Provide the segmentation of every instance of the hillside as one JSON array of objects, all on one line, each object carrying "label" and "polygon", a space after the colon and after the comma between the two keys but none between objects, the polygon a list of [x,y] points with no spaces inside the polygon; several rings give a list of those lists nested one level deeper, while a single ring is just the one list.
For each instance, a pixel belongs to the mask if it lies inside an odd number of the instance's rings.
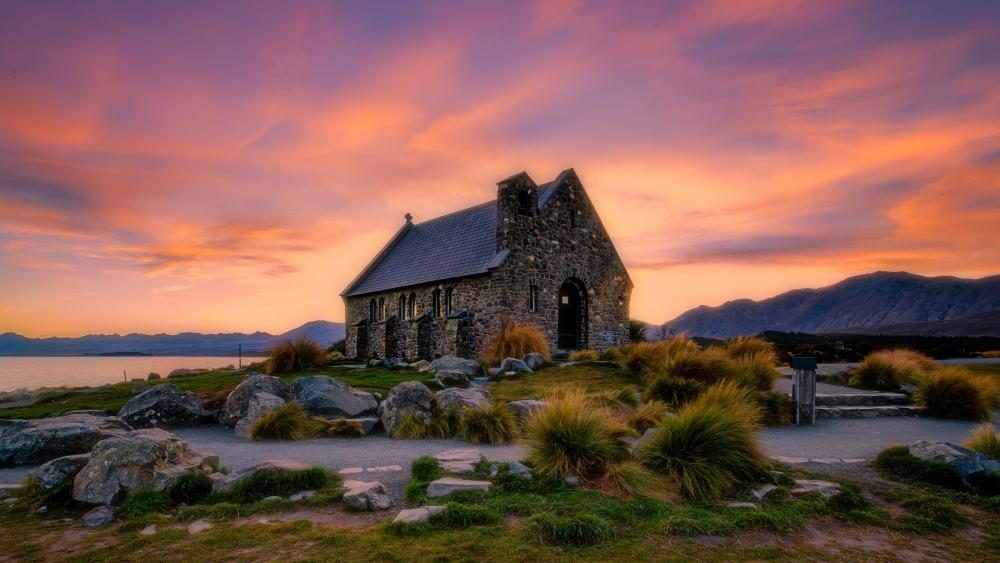
[{"label": "hillside", "polygon": [[257,332],[251,334],[235,333],[205,334],[197,333],[163,334],[91,335],[75,338],[29,338],[13,333],[0,334],[0,356],[71,356],[93,354],[135,353],[158,355],[235,355],[240,344],[244,354],[261,353],[276,343],[288,339],[303,336],[325,346],[343,338],[345,333],[343,324],[324,321],[312,321],[279,335]]},{"label": "hillside", "polygon": [[932,336],[970,337],[981,336],[1000,336],[1000,309],[947,320],[899,323],[869,327],[851,327],[835,332],[842,333],[877,335],[909,335]]},{"label": "hillside", "polygon": [[[878,272],[849,278],[831,286],[815,289],[798,289],[759,301],[744,299],[732,301],[716,307],[699,306],[662,325],[665,329],[696,336],[723,338],[758,333],[768,330],[788,332],[824,333],[852,331],[867,327],[956,320],[964,317],[1000,310],[1000,275],[978,279],[965,279],[953,277],[926,277],[904,272]],[[897,330],[941,330],[933,327],[918,327],[912,325]],[[961,331],[954,322],[947,331]],[[988,335],[1000,335],[995,329]],[[983,324],[976,320],[978,326],[990,326]],[[919,331],[905,334],[924,334]]]}]

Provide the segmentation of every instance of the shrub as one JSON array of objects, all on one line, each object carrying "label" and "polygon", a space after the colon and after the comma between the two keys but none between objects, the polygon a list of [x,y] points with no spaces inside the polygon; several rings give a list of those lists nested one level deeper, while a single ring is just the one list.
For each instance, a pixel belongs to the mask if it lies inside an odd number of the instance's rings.
[{"label": "shrub", "polygon": [[411,474],[413,479],[423,481],[432,481],[440,477],[442,473],[439,462],[434,458],[430,456],[422,456],[415,459],[411,462]]},{"label": "shrub", "polygon": [[707,500],[715,498],[743,483],[762,477],[767,459],[761,452],[746,423],[727,412],[718,404],[703,403],[686,405],[675,417],[664,421],[660,430],[638,448],[638,457],[646,466],[676,482],[679,486],[681,495],[692,500]]},{"label": "shrub", "polygon": [[265,440],[269,439],[284,440],[298,440],[307,436],[313,428],[313,424],[307,417],[297,401],[291,401],[262,415],[251,427],[249,433],[252,440]]},{"label": "shrub", "polygon": [[904,499],[900,504],[907,512],[899,515],[893,520],[894,527],[901,530],[914,533],[928,532],[941,533],[951,532],[965,522],[966,520],[951,502],[944,499],[928,495],[920,495]]},{"label": "shrub", "polygon": [[757,394],[757,400],[761,407],[762,413],[762,423],[766,426],[772,427],[777,426],[786,426],[792,424],[794,417],[794,402],[789,394],[777,391],[770,391]]},{"label": "shrub", "polygon": [[670,339],[652,342],[641,342],[629,345],[626,349],[625,365],[635,374],[644,378],[660,370],[670,358],[679,353],[688,352],[697,352],[699,348],[697,344],[685,336],[677,336]]},{"label": "shrub", "polygon": [[779,375],[774,366],[774,356],[773,351],[769,354],[765,352],[750,352],[735,357],[731,378],[744,386],[764,391],[770,391]]},{"label": "shrub", "polygon": [[527,324],[519,324],[508,319],[503,319],[498,333],[487,345],[483,356],[484,360],[496,364],[501,363],[506,357],[522,358],[529,353],[539,353],[548,358],[550,357],[548,345],[545,335],[539,327]]},{"label": "shrub", "polygon": [[364,428],[357,420],[344,419],[342,418],[329,420],[316,416],[313,420],[313,435],[323,437],[361,437],[366,435]]},{"label": "shrub", "polygon": [[435,437],[435,432],[430,422],[419,416],[413,412],[404,412],[396,422],[392,429],[391,434],[393,438],[406,439],[425,439]]},{"label": "shrub", "polygon": [[526,521],[525,529],[539,541],[545,544],[554,545],[589,546],[598,544],[613,538],[615,531],[613,525],[603,518],[590,514],[582,514],[570,516],[564,516],[548,513],[542,513],[531,517]]},{"label": "shrub", "polygon": [[727,378],[735,376],[735,363],[732,359],[724,350],[717,348],[709,348],[702,350],[691,350],[678,351],[671,356],[662,367],[662,373],[669,376],[695,380],[706,385],[710,385]]},{"label": "shrub", "polygon": [[777,363],[776,352],[773,344],[769,341],[757,336],[742,336],[727,340],[725,343],[725,350],[734,358],[750,356],[766,357],[772,367]]},{"label": "shrub", "polygon": [[157,491],[150,487],[145,487],[132,491],[126,500],[119,508],[116,512],[117,517],[127,520],[139,518],[147,515],[163,513],[171,509],[174,504],[166,491]]},{"label": "shrub", "polygon": [[641,399],[636,392],[629,388],[624,387],[613,393],[613,397],[619,402],[630,407],[637,407],[641,404]]},{"label": "shrub", "polygon": [[569,356],[569,360],[575,362],[590,362],[599,360],[600,354],[593,350],[581,350],[573,353]]},{"label": "shrub", "polygon": [[643,342],[646,341],[645,330],[648,325],[647,323],[633,319],[629,319],[629,341],[633,343]]},{"label": "shrub", "polygon": [[762,425],[763,412],[754,391],[730,381],[724,381],[710,387],[696,398],[691,404],[706,407],[713,406],[717,407],[733,416],[750,431],[758,430]]},{"label": "shrub", "polygon": [[467,440],[474,443],[501,444],[513,441],[518,436],[518,426],[515,418],[505,403],[497,402],[490,406],[477,409],[466,408],[461,418],[461,435]]},{"label": "shrub", "polygon": [[610,348],[600,354],[599,360],[618,363],[623,363],[626,358],[626,353],[620,348],[616,347],[614,348]]},{"label": "shrub", "polygon": [[912,455],[906,446],[891,446],[884,450],[876,457],[874,465],[877,470],[887,477],[899,480],[920,482],[955,490],[964,490],[964,484],[960,473],[952,467],[945,463],[919,459]]},{"label": "shrub", "polygon": [[675,495],[671,494],[671,487],[667,480],[653,472],[648,468],[636,461],[629,460],[615,463],[609,465],[600,480],[601,488],[613,494],[627,498],[635,496],[641,496],[666,501],[675,500]]},{"label": "shrub", "polygon": [[454,528],[467,528],[476,525],[484,525],[497,523],[501,518],[497,512],[488,509],[481,506],[461,504],[456,502],[448,502],[444,511],[434,515],[430,518],[430,522],[434,524],[438,524]]},{"label": "shrub", "polygon": [[254,502],[272,496],[280,496],[285,497],[306,490],[318,490],[330,488],[338,484],[341,479],[328,470],[320,467],[311,467],[307,469],[292,471],[258,471],[235,485],[229,495],[234,500],[241,503]]},{"label": "shrub", "polygon": [[650,428],[658,426],[661,420],[668,412],[667,407],[663,402],[655,401],[649,401],[637,407],[631,414],[628,419],[628,425],[640,435]]},{"label": "shrub", "polygon": [[929,415],[937,417],[962,420],[985,421],[992,419],[996,398],[996,390],[990,385],[962,368],[954,367],[942,367],[925,376],[921,382],[914,397],[915,402],[924,408]]},{"label": "shrub", "polygon": [[1000,435],[992,424],[986,423],[974,429],[969,439],[964,445],[969,448],[994,459],[1000,460]]},{"label": "shrub", "polygon": [[199,471],[187,471],[179,477],[168,489],[168,495],[173,502],[179,504],[193,504],[200,501],[212,493],[213,484],[212,481],[206,473]]},{"label": "shrub", "polygon": [[633,433],[586,399],[580,390],[572,390],[549,398],[547,404],[528,421],[527,428],[528,459],[536,474],[543,476],[562,477],[574,476],[587,477],[600,476],[609,464],[627,458],[629,453],[629,443],[624,439]]},{"label": "shrub", "polygon": [[916,384],[929,372],[937,368],[937,364],[931,359],[918,353],[903,349],[893,349],[874,352],[866,356],[851,376],[849,384],[865,388],[875,389],[896,390],[901,383]]},{"label": "shrub", "polygon": [[650,398],[674,406],[681,406],[694,399],[703,389],[703,385],[697,381],[665,375],[659,375],[652,378],[646,388],[646,395]]},{"label": "shrub", "polygon": [[456,405],[450,408],[435,410],[432,414],[429,429],[431,433],[429,437],[450,438],[460,435],[461,429],[462,409]]},{"label": "shrub", "polygon": [[273,347],[268,352],[267,371],[272,374],[295,372],[324,363],[326,359],[326,353],[320,345],[301,336],[293,340],[288,340]]}]

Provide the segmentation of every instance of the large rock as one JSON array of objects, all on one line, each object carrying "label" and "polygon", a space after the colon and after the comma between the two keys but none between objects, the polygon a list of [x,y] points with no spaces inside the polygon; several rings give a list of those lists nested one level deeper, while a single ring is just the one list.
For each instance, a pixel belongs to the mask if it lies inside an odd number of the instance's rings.
[{"label": "large rock", "polygon": [[379,404],[372,394],[364,391],[354,389],[342,382],[331,377],[322,375],[297,378],[292,385],[292,392],[294,397],[309,414],[327,417],[335,417],[352,418],[374,413]]},{"label": "large rock", "polygon": [[391,435],[393,428],[403,414],[412,413],[426,422],[430,421],[432,412],[437,408],[437,402],[434,393],[425,385],[419,382],[410,381],[401,383],[391,389],[388,395],[379,407],[384,428]]},{"label": "large rock", "polygon": [[434,369],[430,361],[424,360],[418,360],[418,361],[411,363],[409,367],[416,370],[418,372],[425,372]]},{"label": "large rock", "polygon": [[511,372],[516,374],[525,373],[530,373],[533,371],[524,360],[508,357],[503,360],[500,365],[499,371],[502,375]]},{"label": "large rock", "polygon": [[462,372],[456,371],[442,371],[436,373],[435,377],[428,381],[428,385],[440,389],[456,387],[464,388],[469,386],[469,377]]},{"label": "large rock", "polygon": [[210,475],[213,482],[213,492],[218,493],[222,493],[229,492],[232,488],[259,473],[282,473],[299,471],[303,471],[314,467],[294,460],[282,459],[264,461],[234,474],[225,475],[221,474],[214,474]]},{"label": "large rock", "polygon": [[279,378],[258,373],[249,374],[228,396],[220,418],[221,422],[229,426],[233,426],[246,415],[250,400],[255,394],[263,392],[279,397],[287,401],[291,399],[291,387]]},{"label": "large rock", "polygon": [[982,471],[993,472],[1000,472],[1000,461],[991,458],[963,446],[946,442],[921,440],[907,446],[912,456],[925,460],[946,463],[958,471],[963,478],[973,473]]},{"label": "large rock", "polygon": [[174,483],[179,476],[190,470],[211,473],[218,464],[218,457],[211,454],[193,451],[186,442],[170,433],[160,429],[146,429],[132,432],[125,436],[106,439],[96,445],[87,464],[75,477],[73,489],[73,498],[78,501],[91,504],[112,505],[123,501],[130,492],[147,486],[161,491]]},{"label": "large rock", "polygon": [[235,434],[241,436],[250,437],[250,431],[259,418],[265,414],[286,404],[286,400],[269,393],[261,392],[253,395],[248,404],[246,415],[236,423],[235,430]]},{"label": "large rock", "polygon": [[512,401],[507,404],[508,408],[518,421],[523,423],[535,413],[543,408],[546,404],[546,400],[537,400],[527,399],[523,400]]},{"label": "large rock", "polygon": [[438,372],[449,371],[454,371],[464,373],[467,377],[472,378],[480,374],[481,368],[480,363],[475,360],[467,359],[452,355],[447,355],[436,359],[431,362],[432,368]]},{"label": "large rock", "polygon": [[343,503],[348,507],[355,510],[366,511],[385,510],[392,507],[392,502],[391,498],[387,493],[384,486],[378,482],[367,482],[352,480],[347,480],[342,483],[345,490],[342,499]]},{"label": "large rock", "polygon": [[114,521],[115,517],[115,512],[113,508],[109,506],[98,506],[87,512],[81,519],[81,524],[85,527],[95,527],[104,526]]},{"label": "large rock", "polygon": [[417,508],[405,509],[400,511],[393,520],[393,522],[398,522],[414,524],[419,523],[424,523],[429,521],[431,517],[446,510],[446,506],[425,505]]},{"label": "large rock", "polygon": [[548,361],[543,354],[535,352],[526,354],[523,358],[523,361],[528,368],[535,370],[545,366],[548,362]]},{"label": "large rock", "polygon": [[473,472],[476,466],[484,457],[480,451],[475,449],[463,449],[459,450],[450,450],[436,454],[432,457],[438,461],[439,465],[444,471],[452,473],[469,473]]},{"label": "large rock", "polygon": [[129,400],[118,412],[118,416],[134,428],[185,426],[202,424],[210,420],[210,415],[203,407],[200,400],[195,394],[181,390],[173,384],[163,383],[146,390]]},{"label": "large rock", "polygon": [[466,389],[450,388],[437,392],[436,396],[439,408],[443,410],[456,409],[460,410],[466,407],[474,409],[480,409],[491,406],[493,403],[492,397],[489,391],[483,388],[472,388]]},{"label": "large rock", "polygon": [[0,467],[46,463],[53,459],[69,455],[87,453],[101,440],[127,434],[131,429],[128,424],[117,417],[112,417],[90,411],[78,411],[59,416],[33,420],[8,420],[0,419]]},{"label": "large rock", "polygon": [[426,493],[428,498],[437,498],[447,496],[455,492],[472,490],[477,491],[488,491],[492,488],[492,483],[488,481],[468,480],[450,477],[444,477],[431,482],[428,486]]},{"label": "large rock", "polygon": [[30,473],[30,475],[36,483],[46,490],[52,490],[58,487],[64,483],[73,479],[79,472],[89,462],[90,454],[88,453],[61,457],[47,462]]}]

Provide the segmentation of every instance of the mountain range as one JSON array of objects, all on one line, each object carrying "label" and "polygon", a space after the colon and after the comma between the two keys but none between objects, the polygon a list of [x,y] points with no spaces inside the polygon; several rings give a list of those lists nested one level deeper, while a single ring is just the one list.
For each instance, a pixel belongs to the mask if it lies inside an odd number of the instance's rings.
[{"label": "mountain range", "polygon": [[688,311],[661,326],[659,333],[671,332],[711,338],[728,338],[771,331],[817,333],[898,334],[938,336],[1000,336],[1000,276],[971,279],[952,277],[926,277],[904,272],[876,272],[848,278],[833,285],[816,289],[797,289],[760,301],[745,299],[730,301],[716,307],[701,306]]},{"label": "mountain range", "polygon": [[303,336],[325,347],[345,337],[344,324],[319,320],[312,321],[279,335],[257,332],[251,334],[235,333],[205,334],[189,332],[171,335],[167,334],[88,335],[74,338],[53,337],[49,338],[28,338],[11,332],[0,334],[0,356],[69,356],[111,354],[190,355],[236,355],[240,344],[244,355],[260,354],[277,343]]}]

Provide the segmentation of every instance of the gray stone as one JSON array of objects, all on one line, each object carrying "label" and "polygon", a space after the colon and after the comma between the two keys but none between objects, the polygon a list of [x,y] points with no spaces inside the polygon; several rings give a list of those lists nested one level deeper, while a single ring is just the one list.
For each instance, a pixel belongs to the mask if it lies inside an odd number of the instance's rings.
[{"label": "gray stone", "polygon": [[342,499],[343,503],[350,508],[355,510],[366,511],[385,510],[392,507],[392,500],[381,483],[377,482],[367,482],[351,480],[347,480],[342,483],[345,490]]},{"label": "gray stone", "polygon": [[469,378],[464,373],[456,371],[442,371],[437,373],[433,379],[429,380],[428,384],[441,389],[457,387],[463,388],[469,386]]},{"label": "gray stone", "polygon": [[374,417],[365,417],[361,418],[350,419],[359,423],[364,431],[366,435],[370,435],[378,429],[381,424],[381,419]]},{"label": "gray stone", "polygon": [[980,471],[993,472],[1000,472],[1000,462],[963,446],[947,442],[921,440],[908,445],[911,455],[924,460],[946,463],[958,471],[963,478]]},{"label": "gray stone", "polygon": [[42,465],[30,473],[36,483],[46,490],[53,490],[67,481],[74,479],[77,474],[89,462],[90,454],[76,454],[78,455],[66,456],[51,460]]},{"label": "gray stone", "polygon": [[750,493],[750,497],[759,501],[761,501],[772,492],[776,489],[775,485],[771,484],[765,484],[755,489]]},{"label": "gray stone", "polygon": [[48,506],[40,506],[35,512],[38,514],[46,514],[50,511],[49,510]]},{"label": "gray stone", "polygon": [[546,365],[548,362],[544,355],[536,352],[526,354],[523,358],[523,361],[527,367],[532,370],[536,370]]},{"label": "gray stone", "polygon": [[467,407],[473,409],[480,409],[488,407],[493,404],[492,396],[488,390],[480,388],[466,389],[451,388],[437,392],[436,397],[440,409],[444,410],[455,409],[461,410]]},{"label": "gray stone", "polygon": [[799,495],[811,493],[817,493],[824,498],[829,498],[840,492],[840,485],[837,483],[819,480],[814,480],[796,479],[794,488],[789,492],[794,495]]},{"label": "gray stone", "polygon": [[271,495],[273,496],[269,496],[262,499],[264,501],[279,501],[283,500],[283,497],[276,495]]},{"label": "gray stone", "polygon": [[224,425],[233,426],[246,415],[250,400],[255,394],[263,392],[279,397],[287,401],[291,399],[291,387],[279,378],[257,373],[250,373],[229,395],[220,416],[220,420]]},{"label": "gray stone", "polygon": [[393,428],[403,414],[410,413],[427,422],[431,420],[431,414],[437,407],[437,402],[434,394],[427,386],[415,381],[401,383],[391,389],[387,397],[382,403],[380,407],[382,423],[387,433],[391,435]]},{"label": "gray stone", "polygon": [[142,529],[139,533],[140,536],[151,536],[157,534],[157,527],[154,523]]},{"label": "gray stone", "polygon": [[[526,479],[531,479],[532,477],[530,469],[519,461],[513,461],[506,464],[509,473],[515,476]],[[491,478],[496,477],[499,472],[500,465],[495,463],[491,466],[490,475]]]},{"label": "gray stone", "polygon": [[200,400],[195,394],[181,390],[173,384],[163,383],[152,387],[129,400],[118,412],[119,417],[134,428],[185,426],[203,424],[209,420],[210,415],[203,407]]},{"label": "gray stone", "polygon": [[0,467],[41,464],[56,458],[71,455],[87,453],[100,441],[104,439],[127,434],[131,429],[128,424],[117,417],[107,416],[102,413],[77,411],[58,416],[32,420],[0,420]]},{"label": "gray stone", "polygon": [[232,488],[248,479],[254,475],[261,472],[280,473],[306,470],[314,466],[293,460],[283,459],[277,459],[263,462],[245,469],[236,474],[225,475],[219,474],[213,474],[209,476],[213,481],[213,492],[218,493],[222,493],[229,492]]},{"label": "gray stone", "polygon": [[771,470],[773,471],[768,471],[768,473],[773,482],[777,482],[784,477],[785,473],[781,471]]},{"label": "gray stone", "polygon": [[725,503],[725,507],[726,506],[730,508],[751,509],[756,510],[758,507],[755,503],[749,502],[730,501]]},{"label": "gray stone", "polygon": [[433,456],[444,471],[455,473],[469,473],[473,472],[475,467],[484,457],[480,451],[475,449],[460,449],[441,452]]},{"label": "gray stone", "polygon": [[381,367],[382,363],[380,359],[373,358],[367,363],[368,367]]},{"label": "gray stone", "polygon": [[508,402],[508,408],[518,421],[523,422],[529,418],[536,412],[542,409],[546,404],[546,400],[538,400],[529,399],[525,400],[519,400]]},{"label": "gray stone", "polygon": [[81,524],[86,527],[98,527],[107,525],[114,521],[114,516],[115,512],[113,508],[109,506],[98,506],[87,512],[81,519]]},{"label": "gray stone", "polygon": [[329,418],[334,417],[353,418],[375,413],[378,403],[370,393],[355,389],[336,379],[325,375],[315,375],[296,379],[292,384],[292,392],[295,398],[308,413]]},{"label": "gray stone", "polygon": [[469,378],[475,377],[480,374],[481,366],[479,362],[475,360],[463,358],[452,355],[446,355],[431,361],[432,368],[438,372],[459,372],[464,374]]},{"label": "gray stone", "polygon": [[426,505],[417,508],[407,509],[400,511],[393,520],[393,522],[412,523],[425,523],[434,515],[445,511],[447,507],[443,506]]},{"label": "gray stone", "polygon": [[513,372],[516,374],[525,373],[531,373],[533,370],[528,366],[524,360],[508,357],[501,362],[499,371],[502,373]]},{"label": "gray stone", "polygon": [[488,481],[468,480],[450,477],[444,477],[431,482],[428,486],[426,494],[428,498],[438,498],[447,496],[455,492],[471,490],[482,491],[489,491],[493,485]]},{"label": "gray stone", "polygon": [[431,370],[433,366],[430,361],[424,360],[419,360],[410,364],[410,368],[422,373]]},{"label": "gray stone", "polygon": [[580,480],[578,476],[569,476],[564,479],[564,481],[568,484],[574,486],[579,486],[580,482]]},{"label": "gray stone", "polygon": [[6,498],[1,502],[5,505],[12,505],[16,503],[18,499],[11,497],[10,498]]},{"label": "gray stone", "polygon": [[187,529],[190,535],[194,535],[209,530],[214,526],[212,524],[206,521],[202,520],[197,520],[189,525]]},{"label": "gray stone", "polygon": [[218,456],[191,450],[187,443],[170,433],[160,429],[146,429],[132,432],[125,436],[106,439],[95,445],[88,462],[74,478],[73,497],[77,501],[92,504],[112,505],[121,502],[132,491],[145,487],[162,490],[168,487],[186,471],[202,471],[209,474],[218,463]]},{"label": "gray stone", "polygon": [[307,490],[291,495],[289,498],[289,500],[294,502],[303,500],[315,496],[316,492],[312,490]]},{"label": "gray stone", "polygon": [[239,436],[250,437],[250,432],[256,422],[264,415],[271,411],[281,407],[286,404],[285,400],[272,394],[263,392],[253,394],[248,403],[245,416],[236,423],[234,433]]}]

